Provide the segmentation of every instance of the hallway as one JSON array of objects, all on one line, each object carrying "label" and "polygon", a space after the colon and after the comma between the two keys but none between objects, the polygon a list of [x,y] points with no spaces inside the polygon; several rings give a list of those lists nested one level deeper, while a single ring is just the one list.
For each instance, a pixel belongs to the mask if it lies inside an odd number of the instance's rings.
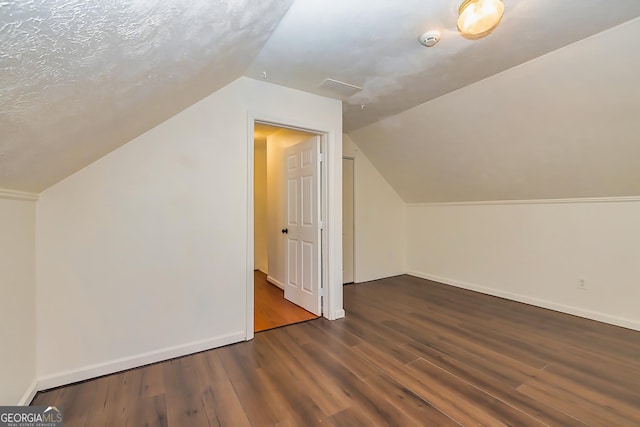
[{"label": "hallway", "polygon": [[254,273],[254,331],[258,332],[300,322],[317,318],[315,315],[307,311],[285,299],[283,290],[266,281],[266,274],[256,270]]}]

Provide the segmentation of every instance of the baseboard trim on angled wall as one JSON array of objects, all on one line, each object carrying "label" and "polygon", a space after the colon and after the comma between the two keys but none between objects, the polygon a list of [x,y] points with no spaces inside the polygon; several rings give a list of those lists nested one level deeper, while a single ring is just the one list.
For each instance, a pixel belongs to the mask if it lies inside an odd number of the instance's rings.
[{"label": "baseboard trim on angled wall", "polygon": [[499,200],[477,201],[453,202],[408,203],[406,206],[409,208],[432,207],[451,206],[475,206],[498,205],[556,204],[607,203],[619,203],[640,202],[640,196],[622,196],[620,197],[605,197],[583,198],[546,199],[512,200]]},{"label": "baseboard trim on angled wall", "polygon": [[34,380],[27,390],[23,396],[17,404],[17,405],[22,406],[28,406],[31,402],[35,396],[38,390],[38,381]]},{"label": "baseboard trim on angled wall", "polygon": [[37,201],[39,197],[38,194],[19,191],[4,189],[0,189],[0,199],[22,200],[31,201]]},{"label": "baseboard trim on angled wall", "polygon": [[38,380],[38,390],[44,390],[94,378],[175,358],[223,346],[243,341],[245,340],[245,331],[239,331],[234,333],[213,338],[198,341],[132,356],[102,363],[87,366],[77,369],[40,377]]},{"label": "baseboard trim on angled wall", "polygon": [[270,283],[271,283],[283,290],[285,289],[285,285],[281,282],[271,276],[267,276],[266,280]]},{"label": "baseboard trim on angled wall", "polygon": [[550,301],[531,297],[514,293],[503,291],[474,284],[420,272],[411,271],[406,274],[412,276],[437,282],[456,287],[527,304],[563,313],[622,327],[633,330],[640,331],[640,322],[628,319],[566,305],[560,304]]}]

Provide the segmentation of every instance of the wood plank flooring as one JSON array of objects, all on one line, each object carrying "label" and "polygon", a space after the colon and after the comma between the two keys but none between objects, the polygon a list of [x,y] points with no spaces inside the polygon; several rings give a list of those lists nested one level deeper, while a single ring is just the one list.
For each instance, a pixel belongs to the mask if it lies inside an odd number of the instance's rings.
[{"label": "wood plank flooring", "polygon": [[254,340],[164,362],[37,394],[33,404],[64,406],[67,426],[402,426],[640,426],[640,333],[406,276],[344,287],[346,318],[331,323],[323,318],[256,334]]},{"label": "wood plank flooring", "polygon": [[259,271],[254,271],[254,332],[258,332],[317,318],[317,316],[292,303],[284,298],[284,291],[266,280],[266,274]]}]

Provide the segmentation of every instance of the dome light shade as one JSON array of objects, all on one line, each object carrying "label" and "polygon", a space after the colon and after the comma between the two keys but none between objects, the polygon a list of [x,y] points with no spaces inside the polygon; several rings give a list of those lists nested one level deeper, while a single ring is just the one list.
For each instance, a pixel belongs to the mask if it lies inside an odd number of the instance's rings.
[{"label": "dome light shade", "polygon": [[504,13],[504,5],[501,0],[465,0],[461,5],[459,9],[459,16],[457,24],[460,32],[465,36],[472,38],[478,38],[489,34],[499,23]]}]

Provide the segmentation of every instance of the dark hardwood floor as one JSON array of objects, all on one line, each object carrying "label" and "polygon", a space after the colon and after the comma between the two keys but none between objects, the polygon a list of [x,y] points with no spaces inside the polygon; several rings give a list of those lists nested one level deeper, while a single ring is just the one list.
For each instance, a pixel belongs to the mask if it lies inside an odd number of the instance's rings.
[{"label": "dark hardwood floor", "polygon": [[284,291],[266,280],[266,274],[259,271],[254,271],[254,332],[258,332],[304,321],[317,318],[317,316],[292,303],[284,298]]},{"label": "dark hardwood floor", "polygon": [[256,334],[254,341],[232,345],[38,394],[33,404],[64,406],[66,426],[309,426],[313,425],[334,426],[640,426],[640,333],[497,298],[466,291],[407,276],[344,287],[346,318],[334,322],[318,319]]}]

